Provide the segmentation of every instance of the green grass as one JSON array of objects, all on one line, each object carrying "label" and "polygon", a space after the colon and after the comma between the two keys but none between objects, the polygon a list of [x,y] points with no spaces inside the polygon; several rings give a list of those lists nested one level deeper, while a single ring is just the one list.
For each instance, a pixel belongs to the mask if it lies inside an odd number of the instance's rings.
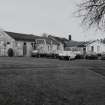
[{"label": "green grass", "polygon": [[104,71],[105,65],[105,61],[95,60],[85,60],[65,61],[52,59],[30,58],[25,58],[19,57],[21,58],[15,57],[16,58],[1,57],[0,60],[0,105],[105,105],[105,79],[104,74],[105,76],[105,69]]}]

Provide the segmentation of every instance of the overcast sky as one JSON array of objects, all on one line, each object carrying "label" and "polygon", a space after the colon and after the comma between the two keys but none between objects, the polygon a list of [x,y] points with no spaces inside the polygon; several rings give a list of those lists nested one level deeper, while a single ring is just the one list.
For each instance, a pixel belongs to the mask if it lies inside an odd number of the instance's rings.
[{"label": "overcast sky", "polygon": [[26,33],[40,35],[43,33],[47,33],[52,34],[63,37],[65,37],[67,38],[69,34],[71,34],[73,40],[87,40],[99,38],[103,38],[104,36],[105,35],[99,32],[95,32],[94,30],[90,30],[86,31],[83,27],[80,26],[80,20],[73,15],[73,14],[76,10],[76,4],[80,3],[80,0],[0,0],[0,27],[5,30],[16,32]]}]

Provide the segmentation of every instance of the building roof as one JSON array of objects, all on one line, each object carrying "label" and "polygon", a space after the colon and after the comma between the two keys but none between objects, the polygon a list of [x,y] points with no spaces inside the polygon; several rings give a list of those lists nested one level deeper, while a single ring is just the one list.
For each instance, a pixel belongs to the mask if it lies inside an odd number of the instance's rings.
[{"label": "building roof", "polygon": [[68,41],[65,43],[65,47],[85,47],[86,43],[87,42],[82,42],[76,41],[70,40],[72,41]]},{"label": "building roof", "polygon": [[95,40],[91,41],[87,41],[89,42],[85,44],[88,45],[98,41],[99,42],[105,44],[103,41],[99,40]]},{"label": "building roof", "polygon": [[4,32],[14,39],[18,41],[35,41],[36,37],[37,38],[39,37],[34,35],[29,34],[25,34],[12,32],[4,31]]},{"label": "building roof", "polygon": [[46,40],[47,45],[48,44],[52,44],[51,43],[56,45],[60,44],[58,42],[54,40],[49,37],[45,37],[43,36],[36,39],[42,39]]},{"label": "building roof", "polygon": [[52,44],[59,45],[59,43],[55,40],[51,38],[48,37],[48,38]]},{"label": "building roof", "polygon": [[66,41],[69,41],[65,38],[58,37],[50,35],[48,37],[54,40],[58,43],[63,43],[64,45]]}]

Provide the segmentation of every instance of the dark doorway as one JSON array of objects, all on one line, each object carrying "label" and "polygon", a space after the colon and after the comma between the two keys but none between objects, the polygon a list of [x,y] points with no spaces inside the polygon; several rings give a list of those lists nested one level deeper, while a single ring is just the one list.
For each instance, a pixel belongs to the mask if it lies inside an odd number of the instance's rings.
[{"label": "dark doorway", "polygon": [[83,50],[83,56],[85,60],[86,57],[86,47],[84,47]]},{"label": "dark doorway", "polygon": [[26,56],[27,52],[27,46],[26,42],[24,42],[23,47],[23,56]]},{"label": "dark doorway", "polygon": [[13,49],[11,48],[9,48],[8,51],[8,55],[9,57],[13,57],[14,55]]},{"label": "dark doorway", "polygon": [[86,47],[84,47],[83,49],[83,53],[85,56],[86,52]]}]

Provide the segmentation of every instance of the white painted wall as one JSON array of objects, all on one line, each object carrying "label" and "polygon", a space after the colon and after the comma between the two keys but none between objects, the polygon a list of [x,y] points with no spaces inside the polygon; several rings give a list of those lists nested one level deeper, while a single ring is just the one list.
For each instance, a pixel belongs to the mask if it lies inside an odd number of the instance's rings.
[{"label": "white painted wall", "polygon": [[60,43],[59,48],[59,50],[64,51],[64,44]]},{"label": "white painted wall", "polygon": [[24,56],[23,53],[23,46],[25,42],[26,44],[26,48],[27,46],[26,50],[27,49],[26,53],[27,51],[26,56],[31,56],[31,53],[33,50],[31,43],[33,42],[18,41],[16,41],[15,46],[16,44],[15,51],[16,55],[14,56]]},{"label": "white painted wall", "polygon": [[[92,43],[87,45],[86,48],[86,52],[87,54],[92,53],[96,53],[96,54],[100,53],[104,53],[105,51],[105,44],[97,40],[98,41],[96,41]],[[93,47],[93,52],[92,49],[92,45]]]},{"label": "white painted wall", "polygon": [[[57,44],[47,44],[45,39],[42,39],[42,40],[44,40],[44,43],[43,44],[37,44],[37,49],[39,51],[39,53],[46,53],[49,54],[49,53],[58,53],[59,48],[58,48],[59,46]],[[41,40],[41,39],[40,39]]]}]

